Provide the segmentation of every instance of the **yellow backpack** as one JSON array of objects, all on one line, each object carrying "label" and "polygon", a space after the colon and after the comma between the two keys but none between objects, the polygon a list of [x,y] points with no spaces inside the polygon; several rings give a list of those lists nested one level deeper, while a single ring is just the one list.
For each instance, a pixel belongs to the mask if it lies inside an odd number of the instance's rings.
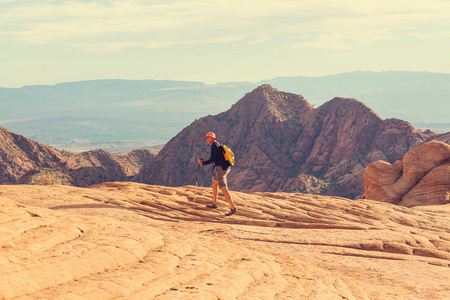
[{"label": "yellow backpack", "polygon": [[221,145],[222,150],[225,160],[232,166],[234,166],[235,162],[235,158],[234,154],[231,149],[227,146],[225,145]]}]

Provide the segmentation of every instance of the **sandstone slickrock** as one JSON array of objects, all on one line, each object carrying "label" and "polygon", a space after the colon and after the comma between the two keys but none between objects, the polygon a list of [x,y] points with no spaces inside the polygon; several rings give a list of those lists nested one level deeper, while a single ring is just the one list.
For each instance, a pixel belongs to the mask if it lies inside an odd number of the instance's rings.
[{"label": "sandstone slickrock", "polygon": [[14,183],[47,185],[52,184],[64,184],[84,187],[94,184],[107,181],[119,181],[135,175],[140,169],[144,165],[148,164],[150,160],[154,158],[154,154],[147,150],[135,150],[126,155],[120,156],[115,155],[102,150],[94,150],[77,154],[58,150],[11,132],[0,126],[0,184],[14,184]]},{"label": "sandstone slickrock", "polygon": [[370,200],[352,200],[336,197],[291,193],[232,193],[239,211],[230,218],[223,215],[229,209],[221,195],[218,209],[214,210],[204,207],[211,199],[211,189],[191,186],[167,187],[115,182],[89,187],[12,185],[0,187],[0,299],[258,299],[447,299],[450,286],[450,205],[407,208]]},{"label": "sandstone slickrock", "polygon": [[[226,112],[213,116],[208,116],[195,121],[167,143],[154,160],[137,174],[133,180],[138,182],[161,185],[178,186],[196,183],[196,158],[209,156],[209,146],[204,140],[204,135],[209,131],[215,132],[220,142],[229,145],[236,155],[236,164],[229,176],[230,189],[245,192],[278,192],[311,192],[355,198],[363,195],[363,175],[365,167],[370,163],[381,159],[391,163],[402,158],[407,151],[428,140],[443,137],[430,131],[422,132],[407,122],[395,119],[382,120],[376,113],[357,100],[348,98],[335,98],[316,109],[309,104],[302,96],[278,91],[268,85],[263,85],[246,95]],[[210,176],[206,168],[202,168],[200,184],[206,186],[210,184]]]},{"label": "sandstone slickrock", "polygon": [[433,205],[446,204],[450,203],[450,145],[440,141],[430,141],[419,146],[407,152],[402,161],[398,161],[392,164],[382,161],[378,161],[368,165],[364,173],[364,198],[407,206]]}]

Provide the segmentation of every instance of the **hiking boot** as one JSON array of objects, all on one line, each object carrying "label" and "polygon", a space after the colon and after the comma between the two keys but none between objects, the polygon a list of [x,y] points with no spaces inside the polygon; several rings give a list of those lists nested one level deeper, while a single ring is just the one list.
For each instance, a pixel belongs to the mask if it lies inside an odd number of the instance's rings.
[{"label": "hiking boot", "polygon": [[236,214],[237,209],[235,208],[233,209],[231,209],[227,214],[226,212],[225,216],[230,216],[234,214],[235,212]]}]

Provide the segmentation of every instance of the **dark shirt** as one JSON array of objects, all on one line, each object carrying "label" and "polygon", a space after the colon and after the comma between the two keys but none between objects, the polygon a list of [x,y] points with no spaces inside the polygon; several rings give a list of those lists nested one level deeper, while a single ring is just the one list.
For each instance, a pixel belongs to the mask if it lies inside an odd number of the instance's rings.
[{"label": "dark shirt", "polygon": [[203,165],[207,165],[213,163],[217,166],[221,166],[223,170],[227,170],[230,166],[230,165],[225,159],[223,153],[220,153],[220,145],[217,141],[213,141],[215,143],[211,144],[211,154],[210,158],[206,161],[203,162]]}]

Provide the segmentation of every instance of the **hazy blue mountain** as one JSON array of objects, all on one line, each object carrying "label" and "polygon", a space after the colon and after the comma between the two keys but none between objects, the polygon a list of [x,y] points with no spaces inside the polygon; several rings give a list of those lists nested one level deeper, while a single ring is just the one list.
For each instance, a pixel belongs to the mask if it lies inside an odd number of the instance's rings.
[{"label": "hazy blue mountain", "polygon": [[0,125],[34,140],[59,148],[74,151],[101,147],[106,150],[133,149],[166,143],[172,136],[196,119],[209,114],[216,114],[227,109],[250,89],[243,84],[208,86],[199,82],[161,81],[151,80],[138,81],[127,80],[97,80],[79,82],[63,83],[52,86],[28,86],[16,89],[0,88],[0,101],[2,108],[0,112]]},{"label": "hazy blue mountain", "polygon": [[450,74],[441,74],[422,72],[352,72],[348,73],[319,77],[280,77],[259,82],[234,82],[209,85],[199,82],[160,80],[98,80],[62,83],[51,86],[27,86],[20,88],[0,88],[0,125],[34,140],[59,148],[73,151],[100,148],[111,151],[116,150],[140,148],[165,143],[177,133],[196,119],[210,114],[214,115],[227,110],[247,93],[265,82],[282,91],[300,94],[312,104],[317,107],[335,97],[350,97],[360,100],[370,107],[383,118],[399,118],[410,122],[415,126],[422,129],[430,128],[441,132],[450,131],[450,122],[447,117],[450,110]]}]

